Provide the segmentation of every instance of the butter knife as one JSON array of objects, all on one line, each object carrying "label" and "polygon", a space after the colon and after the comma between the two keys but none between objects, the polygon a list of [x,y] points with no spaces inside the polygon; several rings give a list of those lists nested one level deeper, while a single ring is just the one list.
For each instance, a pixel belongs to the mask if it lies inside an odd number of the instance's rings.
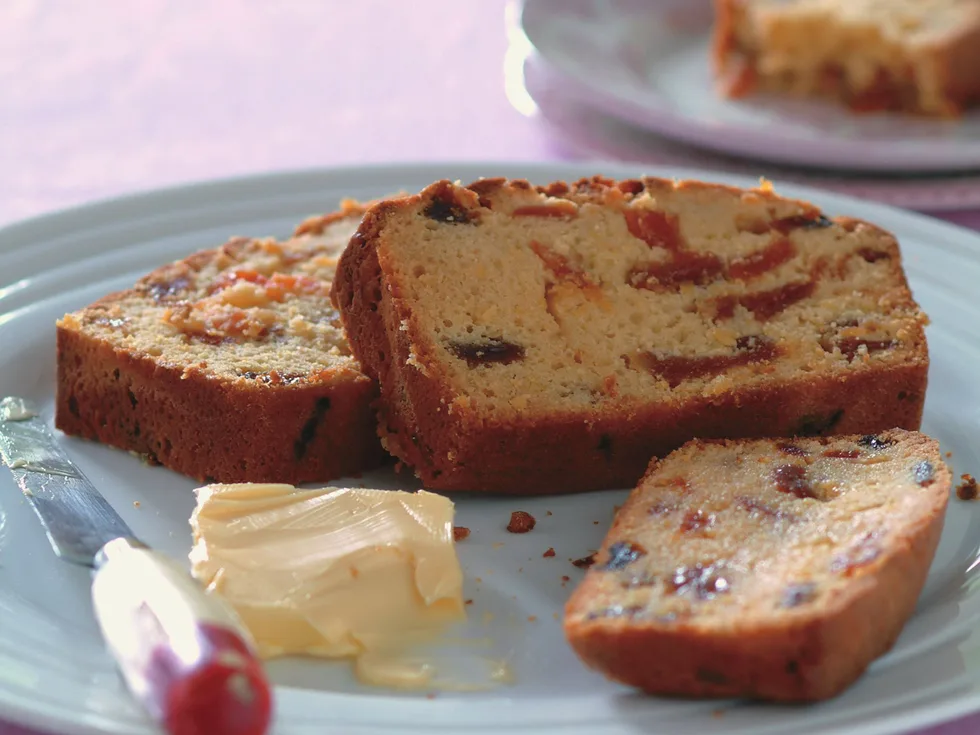
[{"label": "butter knife", "polygon": [[129,689],[150,715],[173,735],[260,735],[266,731],[271,717],[272,691],[249,635],[234,611],[216,595],[208,595],[179,564],[138,541],[128,526],[61,448],[33,403],[16,397],[0,399],[0,456],[39,518],[56,555],[67,562],[93,568],[92,601],[102,635]]}]

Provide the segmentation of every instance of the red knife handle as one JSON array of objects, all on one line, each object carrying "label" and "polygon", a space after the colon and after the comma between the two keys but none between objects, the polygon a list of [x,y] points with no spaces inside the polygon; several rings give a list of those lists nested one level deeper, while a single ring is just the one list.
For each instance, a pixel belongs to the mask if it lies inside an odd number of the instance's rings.
[{"label": "red knife handle", "polygon": [[251,639],[235,613],[218,596],[207,594],[179,565],[131,539],[118,539],[107,544],[100,553],[92,589],[94,608],[104,637],[129,688],[151,715],[172,735],[263,735],[269,726],[272,707],[271,689]]}]

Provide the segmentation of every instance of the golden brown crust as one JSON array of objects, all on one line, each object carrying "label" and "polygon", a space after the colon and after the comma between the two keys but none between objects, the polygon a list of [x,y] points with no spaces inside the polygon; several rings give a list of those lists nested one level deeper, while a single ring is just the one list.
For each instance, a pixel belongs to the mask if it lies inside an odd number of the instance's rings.
[{"label": "golden brown crust", "polygon": [[328,227],[343,220],[353,217],[361,217],[367,209],[376,202],[363,203],[352,199],[345,199],[340,202],[340,209],[336,211],[309,217],[299,224],[293,233],[295,237],[310,235],[322,235]]},{"label": "golden brown crust", "polygon": [[[655,494],[643,490],[660,467],[655,463],[615,520],[593,568],[566,605],[565,632],[574,650],[587,665],[618,681],[656,694],[704,697],[748,697],[784,701],[811,701],[833,697],[855,681],[873,660],[890,649],[913,612],[940,538],[952,475],[941,460],[937,443],[920,435],[904,436],[898,431],[884,433],[899,445],[888,449],[907,451],[931,463],[935,473],[928,487],[915,487],[910,474],[907,482],[887,488],[889,493],[910,501],[881,525],[884,546],[857,567],[847,569],[842,580],[824,580],[832,591],[794,609],[770,607],[761,601],[742,600],[729,617],[705,609],[688,616],[670,620],[632,615],[596,615],[596,607],[615,604],[615,600],[600,591],[611,544],[650,522],[647,506]],[[798,580],[785,558],[807,552],[789,545],[763,566],[766,576],[788,586]],[[840,553],[850,532],[843,514],[832,529],[837,546],[815,552],[822,555]],[[739,547],[749,552],[740,558],[753,568],[752,541],[740,540]],[[777,463],[787,457],[774,445],[770,454]],[[664,549],[677,543],[675,538],[663,538]],[[859,437],[838,437],[834,440],[855,440]],[[821,571],[810,569],[816,580]],[[729,594],[738,595],[737,584]]]},{"label": "golden brown crust", "polygon": [[[699,182],[674,182],[657,178],[619,182],[596,176],[570,184],[559,182],[536,188],[524,181],[481,180],[464,189],[454,189],[450,181],[437,182],[418,195],[372,206],[340,262],[331,295],[342,316],[354,353],[368,374],[380,382],[382,394],[379,404],[379,432],[388,451],[413,468],[427,487],[450,490],[481,490],[516,494],[577,491],[634,485],[652,456],[666,453],[693,437],[791,436],[797,434],[868,433],[892,427],[918,428],[921,418],[928,368],[927,348],[919,330],[917,353],[904,363],[832,376],[811,373],[777,386],[745,388],[687,399],[678,404],[650,402],[642,405],[598,407],[588,412],[572,409],[515,418],[512,414],[487,417],[456,402],[448,372],[413,314],[413,304],[401,296],[406,287],[391,272],[381,243],[388,219],[455,193],[468,215],[478,218],[496,198],[531,191],[576,202],[618,207],[643,191],[667,190],[745,194],[735,188]],[[894,239],[888,236],[888,250],[893,260],[890,277],[898,283],[893,298],[911,304]],[[787,202],[765,187],[750,194],[765,201]],[[812,205],[800,201],[802,212],[817,212]],[[855,229],[864,223],[842,220]]]},{"label": "golden brown crust", "polygon": [[949,107],[948,113],[951,117],[957,115],[980,102],[980,28],[980,24],[963,32],[954,40],[936,50],[936,61],[941,88],[946,96]]},{"label": "golden brown crust", "polygon": [[[286,482],[326,481],[374,467],[386,459],[378,441],[371,403],[377,398],[377,385],[361,373],[350,357],[335,360],[340,367],[315,368],[304,374],[289,374],[289,358],[281,354],[282,342],[248,345],[231,338],[201,345],[209,360],[191,361],[184,352],[166,347],[175,329],[164,323],[170,311],[179,311],[204,294],[223,276],[249,265],[249,254],[279,253],[283,246],[237,238],[219,248],[203,251],[152,271],[132,289],[112,294],[65,318],[57,327],[57,371],[56,426],[66,433],[101,442],[139,455],[203,482]],[[363,207],[346,201],[342,211],[317,218],[317,226],[305,225],[305,234],[322,234],[326,227],[361,214]],[[242,373],[231,359],[223,368],[217,363],[247,348],[249,372]],[[292,266],[302,266],[305,245],[299,245],[283,259]],[[329,320],[329,310],[311,305],[304,316]],[[135,326],[121,325],[118,331],[97,326],[102,321],[130,322]],[[155,334],[162,335],[156,356],[145,349]],[[186,333],[182,339],[188,343],[215,335]],[[143,341],[134,343],[127,331],[143,333]],[[193,289],[194,295],[177,292],[178,285]],[[313,257],[321,257],[326,251],[320,248]]]},{"label": "golden brown crust", "polygon": [[715,22],[712,37],[711,63],[719,91],[722,95],[733,98],[743,97],[755,91],[757,86],[758,78],[753,58],[747,50],[742,48],[737,36],[737,30],[743,10],[741,0],[714,0],[715,12]]},{"label": "golden brown crust", "polygon": [[715,18],[712,39],[712,63],[716,73],[721,73],[729,62],[729,58],[736,45],[735,33],[736,17],[738,10],[738,0],[714,0],[714,8]]},{"label": "golden brown crust", "polygon": [[204,372],[162,365],[150,359],[136,357],[85,334],[61,327],[57,329],[58,370],[55,425],[62,431],[129,451],[203,482],[283,482],[291,484],[334,479],[378,465],[384,458],[375,438],[376,426],[368,407],[376,395],[376,387],[370,380],[288,386],[276,390],[247,381],[216,380]]}]

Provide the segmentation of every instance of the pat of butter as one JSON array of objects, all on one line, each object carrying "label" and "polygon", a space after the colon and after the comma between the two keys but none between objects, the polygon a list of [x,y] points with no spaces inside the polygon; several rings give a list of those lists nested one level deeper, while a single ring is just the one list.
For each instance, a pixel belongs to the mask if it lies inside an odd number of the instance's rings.
[{"label": "pat of butter", "polygon": [[358,656],[364,652],[389,650],[430,636],[449,622],[465,618],[461,572],[453,540],[453,503],[433,493],[328,488],[306,491],[282,484],[214,484],[197,489],[197,505],[191,517],[195,543],[190,555],[193,575],[211,590],[219,593],[233,605],[257,641],[260,655],[266,657],[295,654],[335,657]]}]

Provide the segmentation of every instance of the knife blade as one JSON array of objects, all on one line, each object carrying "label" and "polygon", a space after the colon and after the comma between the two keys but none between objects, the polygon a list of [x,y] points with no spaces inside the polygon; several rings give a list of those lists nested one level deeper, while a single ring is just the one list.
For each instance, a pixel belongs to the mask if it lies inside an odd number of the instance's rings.
[{"label": "knife blade", "polygon": [[0,417],[3,421],[3,429],[0,433],[0,455],[13,474],[14,480],[30,503],[41,522],[54,552],[65,561],[86,566],[94,566],[96,556],[103,546],[113,539],[133,536],[131,530],[99,493],[64,455],[45,425],[32,406],[25,401],[9,397],[0,402]]},{"label": "knife blade", "polygon": [[128,687],[150,715],[174,735],[262,735],[271,721],[271,689],[248,632],[236,614],[219,596],[207,594],[177,562],[151,549],[137,539],[119,515],[65,453],[33,402],[12,396],[0,400],[0,456],[39,518],[53,550],[61,560],[93,568],[92,601],[99,627]]}]

